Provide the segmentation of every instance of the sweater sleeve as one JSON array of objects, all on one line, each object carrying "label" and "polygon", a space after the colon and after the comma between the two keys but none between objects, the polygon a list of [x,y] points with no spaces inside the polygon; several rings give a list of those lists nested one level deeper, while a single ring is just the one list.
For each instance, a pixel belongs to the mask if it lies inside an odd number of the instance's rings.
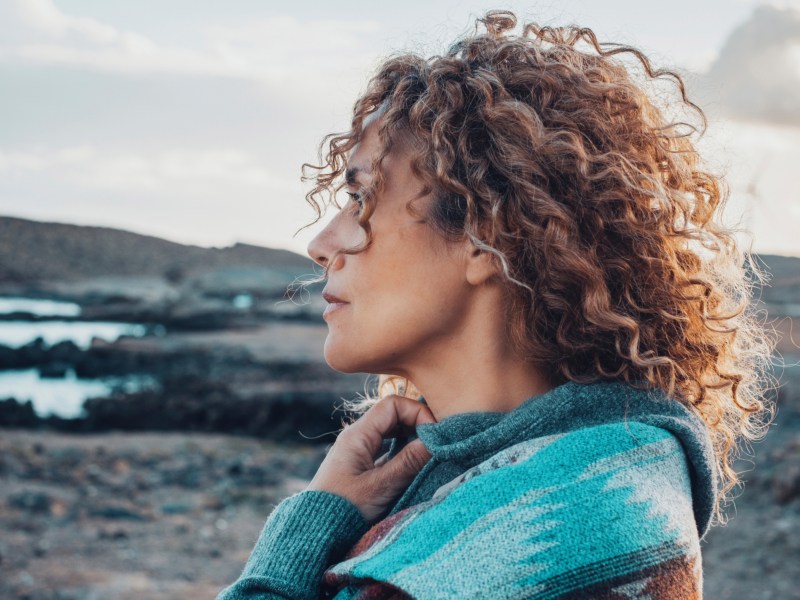
[{"label": "sweater sleeve", "polygon": [[294,599],[314,599],[319,597],[321,580],[324,569],[347,551],[368,529],[368,524],[356,506],[341,496],[329,492],[306,490],[285,499],[270,514],[240,577],[231,585],[220,592],[216,600],[243,600],[257,598],[261,600]]}]

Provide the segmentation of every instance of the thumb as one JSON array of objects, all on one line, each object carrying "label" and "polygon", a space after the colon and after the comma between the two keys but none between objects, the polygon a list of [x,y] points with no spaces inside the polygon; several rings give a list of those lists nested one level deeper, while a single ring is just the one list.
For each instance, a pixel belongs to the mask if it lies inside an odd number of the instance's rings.
[{"label": "thumb", "polygon": [[385,464],[381,470],[381,479],[384,479],[386,485],[396,490],[401,490],[406,488],[423,467],[431,458],[430,453],[421,440],[415,439],[406,445],[398,454]]}]

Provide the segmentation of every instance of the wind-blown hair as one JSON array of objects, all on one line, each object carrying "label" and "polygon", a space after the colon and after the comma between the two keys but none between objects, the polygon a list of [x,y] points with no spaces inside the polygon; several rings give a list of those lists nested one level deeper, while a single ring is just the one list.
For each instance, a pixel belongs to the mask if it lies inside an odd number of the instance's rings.
[{"label": "wind-blown hair", "polygon": [[[367,117],[377,114],[383,151],[376,165],[376,188],[381,188],[380,162],[402,138],[413,140],[412,168],[434,200],[427,217],[447,241],[468,237],[480,248],[494,255],[503,274],[509,309],[508,335],[524,358],[552,375],[552,383],[621,380],[635,386],[659,388],[697,412],[707,422],[714,444],[722,487],[717,506],[717,520],[725,521],[720,507],[739,480],[731,464],[741,449],[736,441],[761,438],[772,415],[765,397],[772,342],[752,305],[750,292],[761,276],[749,253],[738,247],[732,231],[722,224],[720,214],[727,195],[720,179],[704,169],[691,137],[706,127],[702,110],[688,100],[682,79],[675,72],[654,69],[645,55],[630,46],[599,43],[590,28],[524,26],[521,34],[514,34],[516,16],[506,11],[492,11],[478,21],[475,33],[462,38],[441,56],[397,55],[385,60],[354,107],[351,131],[327,136],[321,146],[321,163],[312,179],[316,185],[307,197],[319,216],[343,185],[347,154],[361,138]],[[382,375],[378,392],[417,396],[413,383]],[[367,244],[344,252],[361,252],[371,244],[369,218],[374,208],[374,194],[367,193],[359,221],[367,233]],[[377,400],[369,397],[347,407],[360,413]],[[699,128],[672,116],[675,112],[695,118]],[[669,84],[673,95],[665,97],[662,83]]]}]

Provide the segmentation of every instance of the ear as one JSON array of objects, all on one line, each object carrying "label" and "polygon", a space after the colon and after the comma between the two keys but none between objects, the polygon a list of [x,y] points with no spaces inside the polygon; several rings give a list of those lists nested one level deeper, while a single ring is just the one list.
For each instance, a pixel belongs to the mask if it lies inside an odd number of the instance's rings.
[{"label": "ear", "polygon": [[466,257],[466,278],[469,284],[477,286],[486,283],[491,277],[500,273],[500,263],[499,259],[495,254],[488,250],[481,249],[471,241],[467,240]]}]

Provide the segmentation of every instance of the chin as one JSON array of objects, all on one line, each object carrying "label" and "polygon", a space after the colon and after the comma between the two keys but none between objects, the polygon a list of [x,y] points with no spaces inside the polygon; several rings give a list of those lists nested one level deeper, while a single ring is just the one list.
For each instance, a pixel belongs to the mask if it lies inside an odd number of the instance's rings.
[{"label": "chin", "polygon": [[344,373],[351,373],[362,372],[359,368],[359,362],[353,359],[347,351],[327,341],[324,348],[324,358],[327,364],[334,370]]},{"label": "chin", "polygon": [[354,367],[348,363],[334,360],[330,360],[326,358],[326,362],[332,369],[341,373],[350,374],[354,373],[365,372],[363,370],[358,368]]},{"label": "chin", "polygon": [[353,343],[345,344],[335,344],[327,340],[324,347],[324,358],[327,364],[333,369],[339,372],[348,374],[357,373],[364,373],[379,374],[384,373],[377,362],[364,355],[353,353]]}]

